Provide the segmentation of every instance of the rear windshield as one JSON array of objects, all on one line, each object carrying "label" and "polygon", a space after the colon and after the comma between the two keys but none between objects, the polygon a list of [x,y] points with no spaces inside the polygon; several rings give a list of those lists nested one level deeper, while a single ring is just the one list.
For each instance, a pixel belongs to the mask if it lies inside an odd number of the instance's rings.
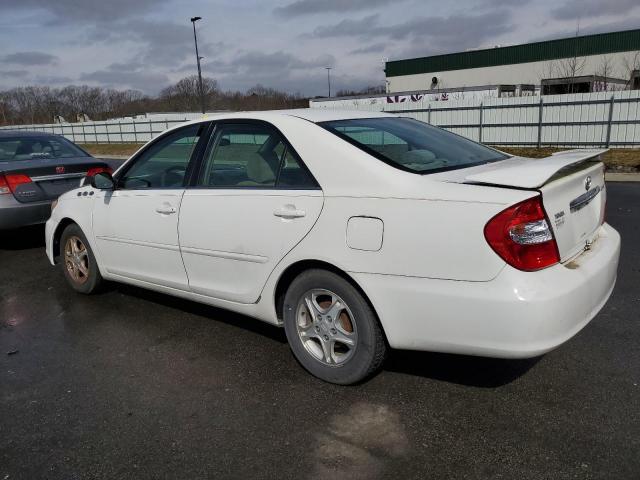
[{"label": "rear windshield", "polygon": [[326,129],[377,158],[398,168],[420,174],[431,173],[473,166],[509,158],[505,154],[447,131],[416,120],[405,118],[372,118],[368,119],[352,119],[319,123]]},{"label": "rear windshield", "polygon": [[87,157],[86,153],[69,141],[62,137],[49,136],[37,137],[18,137],[6,137],[0,138],[0,161],[13,161],[34,159],[41,158],[56,158]]}]

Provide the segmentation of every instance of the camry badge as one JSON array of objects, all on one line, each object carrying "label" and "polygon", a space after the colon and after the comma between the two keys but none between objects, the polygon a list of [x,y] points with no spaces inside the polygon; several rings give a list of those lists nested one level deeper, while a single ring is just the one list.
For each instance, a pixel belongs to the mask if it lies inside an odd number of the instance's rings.
[{"label": "camry badge", "polygon": [[55,169],[56,174],[63,174],[65,171],[65,167],[63,166],[57,166]]},{"label": "camry badge", "polygon": [[585,190],[589,191],[592,181],[592,180],[590,176],[587,176],[585,180]]}]

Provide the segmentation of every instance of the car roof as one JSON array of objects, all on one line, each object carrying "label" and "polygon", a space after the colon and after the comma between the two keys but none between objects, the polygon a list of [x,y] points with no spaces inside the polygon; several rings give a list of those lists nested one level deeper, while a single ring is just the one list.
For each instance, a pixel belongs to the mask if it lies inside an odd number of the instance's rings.
[{"label": "car roof", "polygon": [[379,112],[356,110],[320,108],[302,108],[300,109],[279,110],[257,111],[231,112],[226,112],[211,114],[207,114],[202,118],[197,121],[205,121],[213,119],[240,118],[248,118],[265,119],[285,116],[296,117],[316,123],[327,121],[366,118],[391,117],[395,115]]},{"label": "car roof", "polygon": [[59,137],[59,135],[43,132],[18,130],[1,129],[0,132],[0,138],[15,137],[32,137],[36,138],[49,137]]}]

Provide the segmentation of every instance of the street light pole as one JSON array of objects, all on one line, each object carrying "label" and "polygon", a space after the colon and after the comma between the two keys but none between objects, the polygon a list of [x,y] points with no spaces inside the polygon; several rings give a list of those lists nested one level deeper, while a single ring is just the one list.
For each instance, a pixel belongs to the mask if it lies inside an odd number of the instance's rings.
[{"label": "street light pole", "polygon": [[332,68],[333,67],[325,67],[326,71],[327,69],[328,87],[328,97],[331,97],[331,87],[330,72]]},{"label": "street light pole", "polygon": [[193,25],[193,29],[195,46],[197,65],[198,75],[198,81],[200,98],[201,108],[203,115],[205,112],[205,101],[201,70],[200,61],[202,57],[199,56],[197,40],[196,29],[195,24],[197,21],[202,19],[202,17],[197,16],[190,19]]}]

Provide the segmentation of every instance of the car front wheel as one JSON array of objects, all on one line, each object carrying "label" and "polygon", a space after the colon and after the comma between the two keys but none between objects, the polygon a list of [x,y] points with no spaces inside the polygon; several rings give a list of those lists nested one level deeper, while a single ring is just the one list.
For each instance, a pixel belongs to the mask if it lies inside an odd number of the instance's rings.
[{"label": "car front wheel", "polygon": [[60,242],[61,248],[61,259],[60,263],[65,277],[69,285],[78,292],[86,294],[91,294],[98,290],[102,283],[102,277],[99,271],[95,257],[87,241],[85,236],[79,226],[75,224],[71,224],[66,227],[61,236]]},{"label": "car front wheel", "polygon": [[313,375],[328,382],[346,385],[356,383],[370,376],[380,368],[386,355],[386,346],[383,334],[376,316],[369,304],[352,284],[340,276],[332,272],[314,269],[303,272],[292,282],[285,296],[284,311],[284,325],[289,344],[297,360]]}]

